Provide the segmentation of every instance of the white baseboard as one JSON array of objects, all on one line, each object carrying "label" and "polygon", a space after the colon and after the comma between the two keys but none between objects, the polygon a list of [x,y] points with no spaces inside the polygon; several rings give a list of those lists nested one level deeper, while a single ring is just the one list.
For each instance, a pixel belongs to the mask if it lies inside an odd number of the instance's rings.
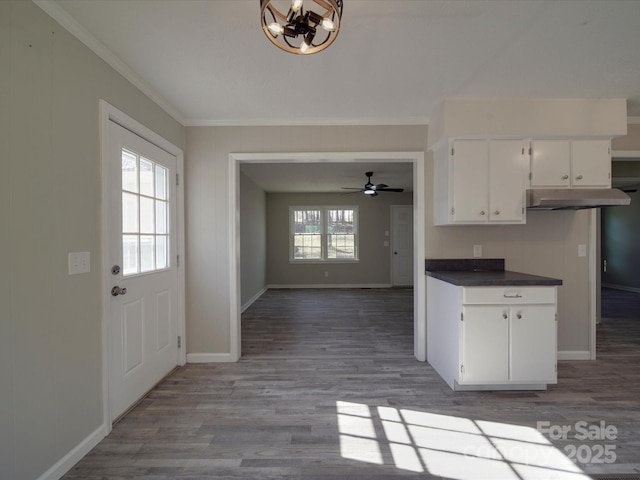
[{"label": "white baseboard", "polygon": [[590,352],[587,350],[583,351],[559,351],[557,357],[558,360],[590,360],[591,358]]},{"label": "white baseboard", "polygon": [[274,284],[266,286],[269,289],[360,289],[391,288],[392,284],[293,284],[289,285],[285,284]]},{"label": "white baseboard", "polygon": [[235,362],[230,353],[190,353],[186,355],[187,359],[187,363],[226,363]]},{"label": "white baseboard", "polygon": [[65,474],[107,435],[107,430],[105,425],[102,425],[97,428],[61,459],[38,478],[38,480],[58,480]]},{"label": "white baseboard", "polygon": [[245,313],[243,312],[248,308],[259,298],[268,290],[268,287],[265,287],[262,289],[248,301],[244,304],[241,307],[241,313]]},{"label": "white baseboard", "polygon": [[608,284],[602,283],[600,287],[607,288],[618,290],[640,293],[640,288],[622,286],[618,285]]}]

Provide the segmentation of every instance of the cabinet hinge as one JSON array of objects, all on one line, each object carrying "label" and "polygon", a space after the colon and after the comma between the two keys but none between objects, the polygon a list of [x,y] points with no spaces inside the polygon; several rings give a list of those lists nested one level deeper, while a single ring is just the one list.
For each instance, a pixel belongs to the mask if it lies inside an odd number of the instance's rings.
[{"label": "cabinet hinge", "polygon": [[529,172],[529,180],[532,180],[532,172]]},{"label": "cabinet hinge", "polygon": [[530,156],[533,154],[533,150],[532,147],[529,147],[529,151],[528,152]]},{"label": "cabinet hinge", "polygon": [[454,154],[454,148],[452,145],[451,152],[452,157]]},{"label": "cabinet hinge", "polygon": [[178,268],[180,265],[180,255],[177,255],[176,262]]},{"label": "cabinet hinge", "polygon": [[460,371],[463,375],[464,373],[464,366],[462,365],[461,364]]},{"label": "cabinet hinge", "polygon": [[464,315],[462,312],[460,316],[461,321],[464,321]]},{"label": "cabinet hinge", "polygon": [[176,186],[180,185],[179,184],[179,175],[180,174],[176,173]]},{"label": "cabinet hinge", "polygon": [[177,339],[177,346],[180,350],[181,346],[181,336],[178,336]]},{"label": "cabinet hinge", "polygon": [[455,210],[454,207],[451,207],[451,215],[454,215]]},{"label": "cabinet hinge", "polygon": [[525,151],[525,149],[526,148],[522,147],[522,155],[524,155]]}]

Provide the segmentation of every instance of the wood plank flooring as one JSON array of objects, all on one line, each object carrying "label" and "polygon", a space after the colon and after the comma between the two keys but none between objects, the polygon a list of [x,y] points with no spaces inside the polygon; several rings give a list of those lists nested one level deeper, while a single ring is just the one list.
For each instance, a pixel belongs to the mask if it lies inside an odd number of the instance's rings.
[{"label": "wood plank flooring", "polygon": [[[413,358],[413,293],[411,289],[355,290],[269,290],[242,315],[243,358],[236,364],[190,364],[177,370],[114,427],[113,431],[63,478],[70,480],[264,479],[301,480],[444,478],[467,480],[482,479],[589,478],[573,471],[577,467],[589,474],[640,473],[640,321],[627,320],[606,321],[598,328],[599,358],[596,362],[559,362],[559,384],[544,392],[452,392],[429,365]],[[578,421],[616,426],[616,440],[576,440],[575,426]],[[552,440],[554,447],[544,444],[550,439],[536,430],[537,422],[573,427],[566,439]],[[598,445],[612,445],[615,457],[614,463],[594,463]],[[558,453],[573,446],[587,461],[576,465]]]}]

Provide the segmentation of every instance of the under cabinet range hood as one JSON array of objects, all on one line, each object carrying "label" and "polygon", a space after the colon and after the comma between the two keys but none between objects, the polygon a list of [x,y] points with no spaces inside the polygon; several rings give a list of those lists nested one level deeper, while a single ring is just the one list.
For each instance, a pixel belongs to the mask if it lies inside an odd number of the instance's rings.
[{"label": "under cabinet range hood", "polygon": [[613,206],[630,205],[630,197],[625,193],[618,189],[586,189],[580,188],[568,189],[531,189],[527,190],[527,210],[573,210]]}]

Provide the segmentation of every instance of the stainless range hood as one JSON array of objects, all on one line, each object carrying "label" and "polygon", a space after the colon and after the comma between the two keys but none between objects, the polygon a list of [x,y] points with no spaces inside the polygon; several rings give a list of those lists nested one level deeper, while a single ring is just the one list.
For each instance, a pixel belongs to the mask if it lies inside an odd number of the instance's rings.
[{"label": "stainless range hood", "polygon": [[594,208],[609,206],[630,205],[630,197],[619,189],[581,189],[531,189],[527,190],[527,210],[572,210]]}]

